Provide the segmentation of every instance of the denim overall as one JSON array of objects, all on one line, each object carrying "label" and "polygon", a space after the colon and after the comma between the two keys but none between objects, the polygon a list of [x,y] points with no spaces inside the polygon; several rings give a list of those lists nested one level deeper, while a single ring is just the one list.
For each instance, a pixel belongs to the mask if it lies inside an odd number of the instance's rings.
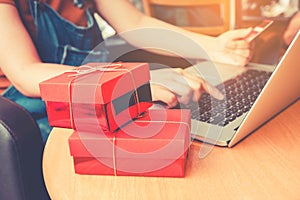
[{"label": "denim overall", "polygon": [[[30,7],[36,28],[36,36],[34,39],[34,43],[40,57],[43,62],[52,63],[57,63],[74,66],[78,66],[87,62],[102,62],[106,61],[108,51],[104,48],[98,48],[94,50],[95,47],[103,41],[102,35],[93,15],[88,9],[86,10],[87,20],[87,27],[78,26],[64,19],[54,10],[47,4],[42,1],[44,0],[29,0]],[[36,121],[41,131],[43,141],[45,142],[52,128],[49,125],[44,102],[39,98],[30,98],[23,95],[12,86],[10,86],[2,95],[14,101],[28,110]],[[73,0],[74,5],[80,8],[83,7],[83,0]]]}]

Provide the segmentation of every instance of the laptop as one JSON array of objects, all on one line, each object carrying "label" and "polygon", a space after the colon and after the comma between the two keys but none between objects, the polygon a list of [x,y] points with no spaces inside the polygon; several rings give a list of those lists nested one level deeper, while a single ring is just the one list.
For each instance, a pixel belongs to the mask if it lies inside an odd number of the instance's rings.
[{"label": "laptop", "polygon": [[192,67],[185,69],[191,73],[197,74],[213,84],[225,94],[225,99],[220,101],[215,99],[209,95],[204,93],[199,102],[189,104],[183,107],[191,109],[192,119],[191,133],[194,139],[220,146],[232,147],[290,105],[300,98],[300,81],[299,77],[300,73],[300,30],[278,64],[275,66],[256,64],[252,63],[245,67],[220,64],[216,64],[209,62],[202,62]]}]

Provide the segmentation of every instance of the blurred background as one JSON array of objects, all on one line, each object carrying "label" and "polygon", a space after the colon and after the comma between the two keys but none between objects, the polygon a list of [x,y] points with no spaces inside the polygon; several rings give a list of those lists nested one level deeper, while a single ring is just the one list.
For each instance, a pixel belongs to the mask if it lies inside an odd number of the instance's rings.
[{"label": "blurred background", "polygon": [[[131,0],[132,3],[140,10],[148,15],[192,31],[213,36],[217,36],[229,30],[240,28],[254,27],[265,19],[271,19],[275,21],[270,28],[269,28],[255,40],[255,53],[251,62],[274,65],[277,64],[289,44],[284,42],[283,36],[292,18],[298,13],[300,5],[300,0],[183,0]],[[109,37],[115,33],[111,27],[106,29],[108,34],[103,37]]]}]

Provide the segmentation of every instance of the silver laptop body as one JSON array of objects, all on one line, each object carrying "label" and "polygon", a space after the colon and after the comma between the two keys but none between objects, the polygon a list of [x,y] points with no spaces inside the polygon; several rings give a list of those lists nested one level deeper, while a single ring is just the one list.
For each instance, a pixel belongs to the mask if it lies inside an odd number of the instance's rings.
[{"label": "silver laptop body", "polygon": [[[276,67],[267,65],[255,64],[250,64],[246,67],[236,66],[231,66],[223,64],[214,64],[210,62],[202,62],[192,67],[187,68],[186,70],[194,74],[196,73],[208,81],[222,89],[222,82],[234,78],[238,75],[248,70],[254,69],[259,71],[272,72],[260,92],[252,103],[248,111],[235,118],[236,119],[223,126],[202,121],[192,118],[192,125],[191,129],[194,139],[221,146],[225,146],[232,147],[262,125],[295,101],[300,97],[300,31],[298,33],[280,61]],[[216,108],[221,106],[216,102],[211,105],[211,112],[214,112],[215,107]],[[226,119],[225,115],[220,117]],[[193,112],[200,112],[191,110]],[[255,83],[255,80],[251,82]]]}]

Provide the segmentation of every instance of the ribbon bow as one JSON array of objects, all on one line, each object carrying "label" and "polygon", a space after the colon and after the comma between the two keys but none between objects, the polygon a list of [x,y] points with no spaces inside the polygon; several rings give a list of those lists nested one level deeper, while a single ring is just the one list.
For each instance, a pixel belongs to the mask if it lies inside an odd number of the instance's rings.
[{"label": "ribbon bow", "polygon": [[70,119],[71,123],[71,127],[74,128],[73,114],[72,101],[72,94],[71,96],[72,91],[71,87],[74,80],[79,76],[89,74],[98,71],[106,72],[105,71],[111,72],[124,71],[129,73],[134,87],[134,94],[135,102],[138,104],[137,109],[137,116],[140,116],[141,112],[141,109],[139,104],[140,102],[134,77],[132,73],[129,69],[123,67],[121,63],[114,63],[112,64],[93,66],[83,65],[79,67],[78,66],[75,70],[67,71],[70,72],[75,72],[75,74],[71,74],[67,76],[72,77],[74,77],[75,78],[71,80],[68,85],[69,95]]},{"label": "ribbon bow", "polygon": [[121,63],[118,63],[114,64],[102,65],[94,67],[86,65],[81,66],[76,68],[77,69],[71,71],[76,73],[74,74],[69,75],[70,77],[74,77],[91,73],[97,71],[108,71],[112,72],[117,71],[123,71],[122,65]]}]

